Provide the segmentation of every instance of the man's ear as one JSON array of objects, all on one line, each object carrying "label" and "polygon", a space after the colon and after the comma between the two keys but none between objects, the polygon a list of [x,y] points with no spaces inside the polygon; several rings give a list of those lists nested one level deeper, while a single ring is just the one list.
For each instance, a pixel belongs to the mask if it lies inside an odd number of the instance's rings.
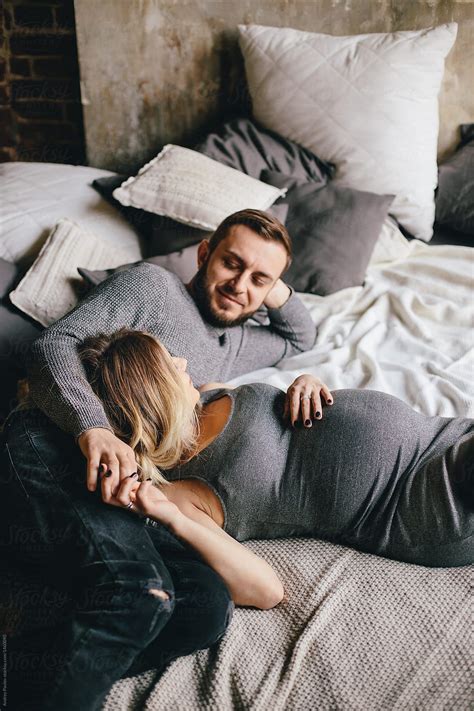
[{"label": "man's ear", "polygon": [[198,268],[201,268],[206,261],[209,254],[209,242],[206,238],[199,243],[197,253]]}]

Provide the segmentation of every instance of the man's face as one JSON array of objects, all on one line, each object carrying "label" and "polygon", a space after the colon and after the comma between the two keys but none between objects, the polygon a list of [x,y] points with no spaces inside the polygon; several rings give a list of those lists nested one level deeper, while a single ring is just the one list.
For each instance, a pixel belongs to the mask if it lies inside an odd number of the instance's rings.
[{"label": "man's face", "polygon": [[205,320],[217,327],[229,327],[238,325],[246,320],[260,307],[285,268],[287,261],[287,252],[282,244],[262,238],[245,225],[235,225],[230,228],[229,234],[221,241],[213,252],[209,255],[207,242],[201,243],[198,254],[199,262],[199,269],[192,283],[195,299]]}]

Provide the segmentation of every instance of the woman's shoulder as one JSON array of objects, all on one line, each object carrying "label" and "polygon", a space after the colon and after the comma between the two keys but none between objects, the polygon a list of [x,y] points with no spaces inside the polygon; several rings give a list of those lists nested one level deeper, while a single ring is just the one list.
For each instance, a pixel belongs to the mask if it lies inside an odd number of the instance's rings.
[{"label": "woman's shoulder", "polygon": [[229,395],[234,399],[244,397],[252,397],[252,395],[260,397],[271,394],[274,395],[282,392],[281,389],[267,383],[256,382],[254,383],[249,383],[236,386],[219,386],[205,391],[201,393],[201,402],[206,403],[225,395]]}]

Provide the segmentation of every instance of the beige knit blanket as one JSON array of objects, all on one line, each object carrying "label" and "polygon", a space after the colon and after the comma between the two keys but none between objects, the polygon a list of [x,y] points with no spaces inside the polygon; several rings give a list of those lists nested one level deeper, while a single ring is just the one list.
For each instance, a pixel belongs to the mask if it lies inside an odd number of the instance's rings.
[{"label": "beige knit blanket", "polygon": [[321,541],[302,539],[287,539],[276,541],[253,541],[247,544],[275,567],[285,586],[288,600],[269,611],[238,608],[225,638],[212,649],[175,660],[158,681],[152,671],[115,683],[102,709],[109,711],[144,709],[151,711],[175,711],[247,709],[253,711],[346,710],[357,711],[469,709],[473,707],[472,676],[472,589],[474,568],[434,569],[394,562]]}]

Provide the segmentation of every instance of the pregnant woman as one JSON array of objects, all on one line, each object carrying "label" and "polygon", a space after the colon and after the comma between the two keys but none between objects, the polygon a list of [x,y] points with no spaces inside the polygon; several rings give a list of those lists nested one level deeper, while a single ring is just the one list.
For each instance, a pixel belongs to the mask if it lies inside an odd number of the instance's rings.
[{"label": "pregnant woman", "polygon": [[[338,390],[332,394],[319,380],[304,375],[285,393],[269,384],[247,384],[234,389],[210,384],[211,389],[200,394],[193,386],[184,359],[172,357],[154,337],[143,332],[121,329],[110,336],[93,336],[82,343],[80,354],[93,389],[102,400],[114,432],[135,450],[140,474],[123,480],[113,493],[105,474],[101,478],[103,500],[162,523],[203,557],[225,580],[235,604],[269,608],[279,603],[285,592],[272,567],[238,542],[250,539],[300,536],[321,538],[400,561],[429,566],[462,566],[474,562],[474,499],[472,491],[474,468],[474,419],[424,416],[393,396],[371,390]],[[328,405],[322,413],[320,393]],[[297,415],[303,421],[292,426]]]}]

